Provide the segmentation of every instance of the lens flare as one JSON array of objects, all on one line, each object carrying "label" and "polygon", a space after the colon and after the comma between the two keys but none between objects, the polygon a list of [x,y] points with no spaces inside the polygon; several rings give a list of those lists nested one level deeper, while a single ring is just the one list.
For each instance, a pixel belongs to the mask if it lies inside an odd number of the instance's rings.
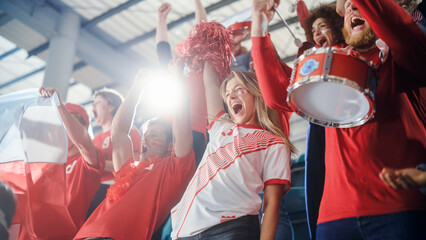
[{"label": "lens flare", "polygon": [[148,108],[150,112],[160,115],[165,114],[170,114],[176,109],[180,109],[183,103],[184,92],[182,84],[184,84],[182,80],[166,71],[162,70],[163,71],[157,71],[149,72],[147,76],[145,75],[147,84],[145,90],[144,105]]}]

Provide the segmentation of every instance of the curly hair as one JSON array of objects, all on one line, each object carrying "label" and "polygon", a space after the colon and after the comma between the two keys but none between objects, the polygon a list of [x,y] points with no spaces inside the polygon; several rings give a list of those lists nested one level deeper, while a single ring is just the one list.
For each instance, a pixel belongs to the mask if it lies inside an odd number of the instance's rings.
[{"label": "curly hair", "polygon": [[344,38],[342,32],[344,21],[341,16],[337,14],[336,9],[336,4],[327,4],[325,5],[321,5],[313,10],[312,9],[311,14],[305,21],[305,31],[308,41],[314,42],[312,30],[312,26],[315,20],[319,18],[324,18],[329,26],[332,32],[336,38],[336,43],[340,43],[344,42]]}]

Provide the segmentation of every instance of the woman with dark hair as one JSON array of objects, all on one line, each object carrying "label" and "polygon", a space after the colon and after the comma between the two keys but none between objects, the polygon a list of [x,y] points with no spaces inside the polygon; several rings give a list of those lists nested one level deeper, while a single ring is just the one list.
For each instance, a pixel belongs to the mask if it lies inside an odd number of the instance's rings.
[{"label": "woman with dark hair", "polygon": [[344,38],[341,30],[343,27],[343,18],[336,13],[336,8],[335,4],[329,4],[325,5],[322,5],[318,7],[311,11],[311,15],[306,19],[304,23],[307,40],[316,44],[316,47],[328,47],[337,45],[344,44]]}]

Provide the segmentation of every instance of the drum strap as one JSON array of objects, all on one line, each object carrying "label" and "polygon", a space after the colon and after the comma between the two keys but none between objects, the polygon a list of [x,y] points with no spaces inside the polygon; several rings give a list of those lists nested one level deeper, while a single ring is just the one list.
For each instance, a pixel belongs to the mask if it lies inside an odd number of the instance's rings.
[{"label": "drum strap", "polygon": [[423,93],[424,94],[426,93],[426,89],[424,88],[418,88],[418,89],[406,91],[406,94],[411,104],[411,105],[415,112],[417,116],[421,121],[423,125],[424,128],[426,128],[426,108],[425,104],[426,100],[425,101]]},{"label": "drum strap", "polygon": [[371,69],[370,74],[372,74],[371,78],[370,76],[369,78],[371,89],[371,91],[374,95],[379,81],[378,74],[383,63],[384,59],[384,55],[382,51],[380,51],[379,56],[379,58],[374,61],[370,61],[374,64],[371,64]]}]

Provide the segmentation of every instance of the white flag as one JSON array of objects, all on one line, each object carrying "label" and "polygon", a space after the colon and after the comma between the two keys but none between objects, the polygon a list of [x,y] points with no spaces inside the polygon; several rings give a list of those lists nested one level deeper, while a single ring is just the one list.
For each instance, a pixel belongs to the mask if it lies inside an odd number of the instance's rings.
[{"label": "white flag", "polygon": [[28,89],[0,96],[0,163],[23,160],[25,162],[42,162],[64,164],[67,158],[68,142],[67,134],[59,113],[57,108],[58,102],[56,94],[50,98],[41,97],[37,89]]}]

